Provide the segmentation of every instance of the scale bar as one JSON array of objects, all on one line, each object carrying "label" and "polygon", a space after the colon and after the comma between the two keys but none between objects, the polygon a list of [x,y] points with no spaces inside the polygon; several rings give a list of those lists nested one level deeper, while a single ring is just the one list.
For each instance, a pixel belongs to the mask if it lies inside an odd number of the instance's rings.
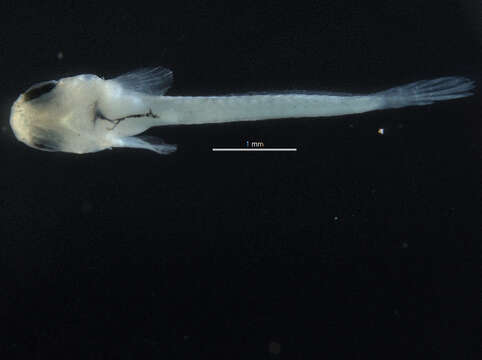
[{"label": "scale bar", "polygon": [[212,148],[212,151],[297,151],[297,148]]}]

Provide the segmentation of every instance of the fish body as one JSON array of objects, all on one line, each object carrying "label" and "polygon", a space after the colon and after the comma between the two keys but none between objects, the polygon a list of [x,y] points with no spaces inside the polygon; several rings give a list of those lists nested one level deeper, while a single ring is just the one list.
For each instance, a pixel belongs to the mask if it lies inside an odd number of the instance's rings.
[{"label": "fish body", "polygon": [[35,84],[17,98],[11,109],[10,124],[17,139],[34,148],[49,151],[59,151],[82,154],[118,147],[141,148],[151,150],[161,154],[167,154],[176,150],[176,145],[166,144],[158,138],[140,135],[149,128],[159,126],[218,123],[287,118],[339,116],[385,109],[427,105],[435,102],[471,96],[474,83],[469,78],[454,76],[420,81],[371,94],[356,94],[300,91],[277,93],[259,93],[234,96],[165,96],[173,80],[173,73],[164,67],[134,71],[112,79],[104,79],[95,75],[79,75]]}]

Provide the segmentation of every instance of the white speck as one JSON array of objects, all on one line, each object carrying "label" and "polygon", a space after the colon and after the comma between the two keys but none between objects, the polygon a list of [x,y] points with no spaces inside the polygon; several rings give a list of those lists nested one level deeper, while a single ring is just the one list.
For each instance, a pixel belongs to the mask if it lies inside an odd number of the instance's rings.
[{"label": "white speck", "polygon": [[64,56],[63,52],[61,51],[60,50],[57,54],[57,58],[58,60],[62,60]]},{"label": "white speck", "polygon": [[93,209],[93,205],[90,201],[84,200],[81,205],[81,211],[86,214],[91,212]]},{"label": "white speck", "polygon": [[339,219],[336,215],[334,218],[335,222],[336,221]]},{"label": "white speck", "polygon": [[407,248],[408,247],[408,243],[406,242],[402,242],[402,248]]},{"label": "white speck", "polygon": [[269,353],[275,355],[279,355],[281,348],[280,343],[273,341],[269,343]]},{"label": "white speck", "polygon": [[379,128],[377,131],[378,134],[383,135],[384,133],[384,129],[383,128]]}]

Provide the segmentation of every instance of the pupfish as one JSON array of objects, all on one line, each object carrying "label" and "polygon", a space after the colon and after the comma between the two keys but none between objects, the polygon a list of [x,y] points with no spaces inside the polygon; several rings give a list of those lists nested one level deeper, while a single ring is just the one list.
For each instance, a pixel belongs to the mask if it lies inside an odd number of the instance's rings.
[{"label": "pupfish", "polygon": [[96,152],[117,147],[149,149],[160,154],[169,154],[176,150],[176,145],[167,144],[157,137],[142,135],[147,129],[158,126],[221,123],[285,118],[328,117],[368,112],[378,110],[427,105],[440,101],[451,100],[471,95],[475,83],[466,77],[454,76],[419,81],[369,94],[361,94],[303,91],[264,93],[251,93],[244,95],[212,96],[170,96],[164,95],[173,82],[173,71],[160,67],[136,70],[111,79],[104,79],[96,75],[86,74],[37,83],[21,94],[11,107],[10,124],[17,139],[34,149],[82,154]]}]

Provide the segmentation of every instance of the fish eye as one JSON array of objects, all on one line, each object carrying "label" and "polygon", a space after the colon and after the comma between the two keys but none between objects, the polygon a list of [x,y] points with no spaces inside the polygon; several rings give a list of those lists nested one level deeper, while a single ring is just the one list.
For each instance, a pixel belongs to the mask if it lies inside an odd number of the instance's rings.
[{"label": "fish eye", "polygon": [[47,143],[43,143],[34,141],[32,141],[31,146],[40,150],[47,151],[52,151],[50,152],[58,151],[58,147]]},{"label": "fish eye", "polygon": [[57,83],[57,81],[51,80],[53,81],[49,81],[38,83],[32,86],[23,94],[24,96],[25,101],[29,101],[37,98],[49,92],[55,88]]},{"label": "fish eye", "polygon": [[59,151],[62,145],[62,138],[57,132],[36,127],[31,128],[33,129],[30,141],[30,145],[35,148],[46,151]]}]

